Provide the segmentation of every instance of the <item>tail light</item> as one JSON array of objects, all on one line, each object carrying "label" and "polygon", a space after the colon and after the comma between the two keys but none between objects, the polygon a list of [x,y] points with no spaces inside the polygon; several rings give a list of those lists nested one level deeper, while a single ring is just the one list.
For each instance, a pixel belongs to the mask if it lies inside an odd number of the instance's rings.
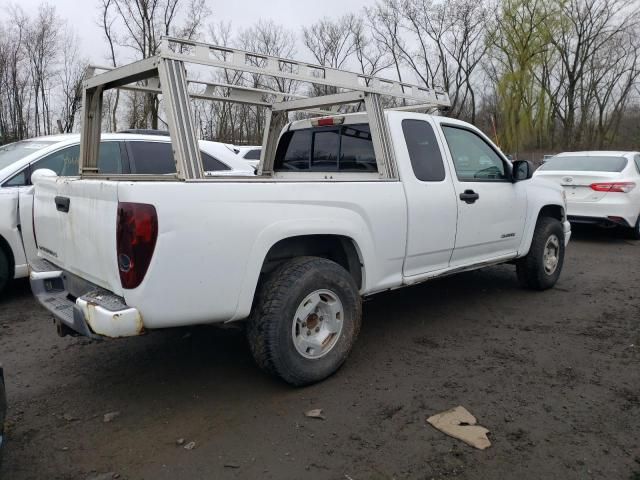
[{"label": "tail light", "polygon": [[345,121],[345,117],[323,117],[321,118],[315,118],[311,119],[311,124],[313,127],[332,126],[342,125]]},{"label": "tail light", "polygon": [[158,234],[158,219],[154,205],[122,202],[118,204],[117,227],[117,260],[122,287],[126,289],[134,289],[140,285],[147,271],[153,255]]},{"label": "tail light", "polygon": [[610,182],[606,183],[594,183],[590,185],[590,188],[595,191],[602,192],[609,192],[628,193],[632,191],[636,186],[636,184],[632,182]]}]

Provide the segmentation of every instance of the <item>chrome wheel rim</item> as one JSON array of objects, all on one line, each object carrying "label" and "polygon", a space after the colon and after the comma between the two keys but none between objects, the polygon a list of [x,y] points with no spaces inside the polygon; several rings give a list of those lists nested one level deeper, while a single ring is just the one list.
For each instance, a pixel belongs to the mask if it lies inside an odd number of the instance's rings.
[{"label": "chrome wheel rim", "polygon": [[315,291],[302,300],[294,316],[292,327],[292,340],[297,352],[304,357],[310,359],[319,359],[328,354],[336,345],[342,332],[344,319],[344,308],[337,294],[329,290],[324,289]]},{"label": "chrome wheel rim", "polygon": [[555,272],[557,268],[559,263],[560,249],[560,243],[559,238],[555,235],[551,235],[548,239],[544,247],[543,262],[545,272],[547,275],[551,275]]}]

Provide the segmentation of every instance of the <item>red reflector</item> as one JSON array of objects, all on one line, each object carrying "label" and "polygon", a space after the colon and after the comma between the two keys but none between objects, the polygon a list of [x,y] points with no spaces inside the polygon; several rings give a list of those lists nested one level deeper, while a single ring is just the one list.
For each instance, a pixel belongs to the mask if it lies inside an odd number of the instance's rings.
[{"label": "red reflector", "polygon": [[605,183],[594,183],[590,185],[590,188],[595,191],[602,192],[609,192],[628,193],[633,190],[636,186],[636,184],[632,182],[609,182]]},{"label": "red reflector", "polygon": [[319,120],[318,121],[318,126],[333,126],[334,124],[334,119],[332,118],[324,118]]},{"label": "red reflector", "polygon": [[122,202],[118,205],[117,228],[117,259],[121,283],[124,289],[134,289],[140,285],[147,271],[154,252],[158,233],[158,220],[154,205]]}]

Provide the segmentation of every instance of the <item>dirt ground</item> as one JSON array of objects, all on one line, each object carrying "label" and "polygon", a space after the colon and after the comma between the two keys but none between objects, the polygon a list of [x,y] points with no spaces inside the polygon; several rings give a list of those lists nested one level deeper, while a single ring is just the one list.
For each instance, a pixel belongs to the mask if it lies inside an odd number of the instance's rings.
[{"label": "dirt ground", "polygon": [[[57,336],[48,316],[33,300],[26,282],[17,283],[0,300],[0,360],[5,364],[10,407],[8,440],[0,478],[7,480],[36,479],[393,479],[459,478],[464,479],[640,479],[640,244],[616,232],[589,229],[575,232],[560,282],[555,290],[539,293],[518,289],[511,265],[456,276],[376,297],[365,304],[362,333],[349,360],[337,374],[321,384],[297,390],[261,373],[253,363],[240,330],[203,327],[161,332],[139,338],[99,343]],[[460,405],[466,406],[491,433],[492,447],[480,452],[435,430],[424,421],[430,415]],[[305,410],[323,408],[326,420],[305,418]],[[121,412],[105,424],[105,413]],[[195,441],[192,451],[183,447]]]}]

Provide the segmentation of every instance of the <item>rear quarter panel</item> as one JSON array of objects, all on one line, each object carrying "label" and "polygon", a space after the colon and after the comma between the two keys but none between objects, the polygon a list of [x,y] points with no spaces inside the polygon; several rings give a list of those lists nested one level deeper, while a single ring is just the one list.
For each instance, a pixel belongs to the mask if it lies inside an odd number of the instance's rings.
[{"label": "rear quarter panel", "polygon": [[146,183],[120,182],[118,195],[120,202],[152,203],[158,210],[159,235],[154,255],[143,283],[135,290],[123,291],[127,304],[141,310],[146,328],[158,328],[197,323],[208,323],[241,319],[248,316],[264,259],[270,248],[281,239],[302,235],[327,234],[342,235],[353,239],[364,263],[364,286],[361,293],[381,290],[400,284],[406,238],[406,209],[403,188],[400,182],[345,182],[325,183],[255,182],[213,182],[191,183],[162,182]]}]

